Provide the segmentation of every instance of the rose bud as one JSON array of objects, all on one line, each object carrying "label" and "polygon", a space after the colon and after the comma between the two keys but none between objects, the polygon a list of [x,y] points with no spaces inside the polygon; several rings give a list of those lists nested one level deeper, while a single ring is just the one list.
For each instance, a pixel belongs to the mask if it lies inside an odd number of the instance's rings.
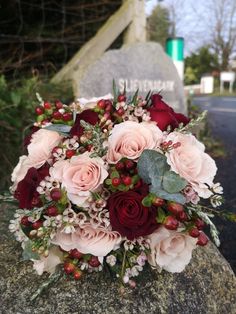
[{"label": "rose bud", "polygon": [[165,219],[164,224],[165,228],[171,230],[177,230],[178,226],[179,226],[179,222],[178,221],[175,217],[171,216],[167,216]]},{"label": "rose bud", "polygon": [[198,217],[195,221],[195,224],[198,229],[201,230],[203,229],[205,225],[204,221],[203,221],[199,218]]},{"label": "rose bud", "polygon": [[62,195],[61,190],[59,188],[55,188],[51,190],[50,195],[52,199],[52,200],[57,201],[61,199]]},{"label": "rose bud", "polygon": [[182,211],[184,212],[180,212],[177,217],[179,221],[183,222],[188,220],[188,216],[187,216],[186,212]]},{"label": "rose bud", "polygon": [[159,206],[163,206],[165,203],[164,199],[157,197],[155,197],[152,202],[153,205],[159,207]]},{"label": "rose bud", "polygon": [[76,249],[72,249],[69,253],[70,257],[77,259],[81,259],[83,257],[83,253],[82,253]]},{"label": "rose bud", "polygon": [[168,210],[175,215],[179,215],[180,213],[184,211],[184,209],[183,205],[179,204],[180,203],[168,202],[167,207]]},{"label": "rose bud", "polygon": [[197,228],[193,228],[189,231],[189,235],[192,237],[197,238],[200,234],[199,230]]},{"label": "rose bud", "polygon": [[208,241],[208,238],[205,233],[201,231],[198,237],[197,245],[204,246],[208,243],[209,239]]},{"label": "rose bud", "polygon": [[97,256],[92,256],[90,260],[89,259],[88,264],[92,267],[97,267],[101,264],[100,263]]}]

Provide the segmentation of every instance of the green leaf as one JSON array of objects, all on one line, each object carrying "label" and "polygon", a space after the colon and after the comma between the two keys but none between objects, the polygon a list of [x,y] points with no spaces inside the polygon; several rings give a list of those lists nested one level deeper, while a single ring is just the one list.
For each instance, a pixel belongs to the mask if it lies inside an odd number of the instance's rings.
[{"label": "green leaf", "polygon": [[150,192],[163,199],[175,202],[182,204],[184,204],[186,202],[186,198],[180,193],[169,193],[164,190],[161,189],[157,190],[152,186],[151,188],[150,186]]},{"label": "green leaf", "polygon": [[131,101],[129,102],[132,103],[135,105],[136,105],[139,91],[139,89],[137,89]]},{"label": "green leaf", "polygon": [[113,80],[113,84],[112,82],[113,89],[113,93],[114,101],[116,104],[118,95],[116,84],[114,79]]},{"label": "green leaf", "polygon": [[62,124],[54,124],[47,126],[43,129],[45,129],[57,132],[62,135],[64,136],[68,136],[71,129],[71,126],[66,125]]},{"label": "green leaf", "polygon": [[134,175],[132,178],[132,184],[134,184],[134,185],[138,183],[136,182],[138,182],[140,178],[139,175]]},{"label": "green leaf", "polygon": [[156,219],[158,223],[163,223],[166,217],[166,215],[163,209],[159,207],[158,210],[157,218]]},{"label": "green leaf", "polygon": [[105,182],[105,184],[110,185],[112,184],[112,180],[110,179],[106,179]]},{"label": "green leaf", "polygon": [[10,94],[11,99],[14,104],[17,105],[20,103],[21,99],[21,94],[20,94],[16,92],[13,92],[13,90]]},{"label": "green leaf", "polygon": [[124,192],[124,191],[128,191],[129,189],[129,187],[123,184],[120,184],[117,188],[118,190]]},{"label": "green leaf", "polygon": [[120,176],[118,171],[114,170],[114,172],[113,170],[110,176],[112,180],[114,178],[119,178]]},{"label": "green leaf", "polygon": [[154,195],[150,193],[151,194],[149,194],[144,198],[143,198],[142,202],[143,206],[147,207],[151,207],[153,200],[154,196],[155,197]]},{"label": "green leaf", "polygon": [[182,190],[186,187],[187,183],[187,181],[179,176],[178,174],[172,171],[167,171],[164,173],[163,180],[163,186],[164,190],[170,193],[176,193]]},{"label": "green leaf", "polygon": [[26,242],[24,250],[22,254],[23,260],[29,260],[33,259],[38,260],[40,259],[40,257],[38,253],[32,251],[32,240],[31,242],[30,240]]}]

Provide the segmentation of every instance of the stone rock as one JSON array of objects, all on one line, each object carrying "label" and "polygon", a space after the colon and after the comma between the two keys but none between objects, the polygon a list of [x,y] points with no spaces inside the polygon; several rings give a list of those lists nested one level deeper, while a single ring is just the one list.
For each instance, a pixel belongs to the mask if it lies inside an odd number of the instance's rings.
[{"label": "stone rock", "polygon": [[109,50],[100,58],[94,63],[84,70],[79,69],[73,76],[75,96],[89,98],[96,96],[101,96],[112,92],[112,83],[114,79],[118,88],[123,92],[124,84],[126,85],[127,94],[134,94],[137,89],[139,89],[139,93],[144,96],[151,90],[161,93],[168,104],[169,104],[178,112],[186,113],[186,105],[184,99],[184,93],[183,86],[176,69],[172,61],[167,55],[158,43],[150,42],[145,43],[138,43],[115,50]]},{"label": "stone rock", "polygon": [[234,274],[229,265],[211,242],[207,247],[196,249],[191,262],[187,267],[185,271],[179,274],[172,274],[164,271],[160,273],[147,268],[142,274],[142,278],[137,279],[137,287],[132,290],[127,288],[123,294],[119,293],[119,283],[106,272],[87,274],[78,282],[62,279],[53,285],[33,302],[30,301],[30,297],[45,280],[47,275],[37,276],[32,268],[32,263],[20,261],[21,251],[20,247],[7,230],[9,218],[13,213],[8,207],[2,206],[0,210],[1,219],[0,226],[0,250],[1,254],[0,261],[0,301],[2,314],[73,314],[93,314],[141,313],[156,314],[160,313],[169,314],[222,314],[227,313],[236,314],[236,280]]}]

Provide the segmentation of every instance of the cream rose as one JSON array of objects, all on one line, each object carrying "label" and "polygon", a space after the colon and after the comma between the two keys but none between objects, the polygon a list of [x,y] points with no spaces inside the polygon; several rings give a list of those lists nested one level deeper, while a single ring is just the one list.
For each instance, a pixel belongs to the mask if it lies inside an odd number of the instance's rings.
[{"label": "cream rose", "polygon": [[162,132],[155,124],[144,122],[140,123],[132,121],[127,121],[122,123],[115,125],[109,138],[108,139],[108,146],[107,159],[109,163],[115,163],[124,157],[135,160],[141,155],[144,149],[154,149],[158,147],[161,141],[163,136]]},{"label": "cream rose", "polygon": [[168,271],[173,273],[178,272],[182,272],[191,259],[193,249],[196,248],[196,244],[197,240],[187,234],[176,231],[167,230],[165,227],[161,227],[158,229],[148,237],[150,240],[150,246],[151,252],[148,258],[149,263],[154,267],[158,266]]},{"label": "cream rose", "polygon": [[100,157],[92,158],[89,157],[90,153],[86,152],[78,156],[73,156],[70,160],[60,161],[56,162],[50,169],[50,176],[62,183],[62,187],[66,189],[68,198],[70,199],[72,203],[82,206],[86,204],[86,202],[90,195],[90,192],[96,191],[101,185],[108,175],[104,162]]},{"label": "cream rose", "polygon": [[106,100],[112,100],[113,98],[112,94],[108,94],[100,97],[94,97],[90,99],[82,98],[78,98],[77,100],[79,103],[83,111],[87,109],[92,109],[96,106],[98,101],[103,99]]},{"label": "cream rose", "polygon": [[11,180],[13,183],[12,187],[11,185],[11,190],[14,191],[17,187],[18,183],[22,180],[23,180],[29,169],[33,166],[28,157],[29,156],[24,155],[22,156],[21,156],[17,165],[14,169],[11,176]]},{"label": "cream rose", "polygon": [[101,257],[105,256],[110,252],[115,249],[117,249],[121,241],[121,235],[115,231],[111,231],[101,227],[94,229],[90,224],[86,224],[83,228],[77,228],[76,231],[70,234],[67,234],[61,231],[58,231],[52,242],[53,243],[60,246],[63,250],[68,251],[72,249],[78,249],[81,253],[86,254],[91,254],[95,256]]},{"label": "cream rose", "polygon": [[42,276],[43,272],[54,273],[57,265],[63,262],[63,253],[57,247],[53,247],[49,250],[49,254],[48,257],[41,257],[40,260],[31,260],[34,262],[33,267],[40,276],[41,274]]},{"label": "cream rose", "polygon": [[47,130],[43,129],[41,129],[34,133],[33,133],[31,141],[27,148],[28,150],[28,157],[29,161],[35,168],[39,168],[47,161],[48,161],[51,155],[52,149],[58,145],[62,138],[57,132]]},{"label": "cream rose", "polygon": [[217,169],[215,162],[208,154],[204,152],[205,148],[203,144],[198,141],[193,135],[189,134],[184,134],[176,132],[172,132],[167,136],[166,141],[171,140],[173,143],[180,142],[181,145],[177,148],[173,149],[166,153],[168,163],[173,171],[177,173],[183,178],[187,180],[191,185],[193,189],[197,192],[200,197],[204,198],[208,198],[212,193],[209,189],[213,184],[213,180],[216,173]]}]

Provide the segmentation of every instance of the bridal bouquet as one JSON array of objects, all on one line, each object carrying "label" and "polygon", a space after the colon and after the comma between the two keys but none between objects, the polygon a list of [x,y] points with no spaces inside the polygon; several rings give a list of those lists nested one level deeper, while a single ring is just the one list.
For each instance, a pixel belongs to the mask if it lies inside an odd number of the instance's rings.
[{"label": "bridal bouquet", "polygon": [[40,104],[36,109],[37,121],[25,141],[25,154],[20,159],[12,174],[13,183],[11,190],[19,204],[14,217],[10,224],[10,230],[23,247],[23,258],[33,261],[33,267],[40,276],[43,272],[54,273],[60,270],[77,280],[86,272],[101,271],[108,267],[123,284],[135,286],[134,277],[138,276],[146,264],[159,270],[163,269],[169,272],[182,272],[190,261],[194,248],[207,245],[208,239],[203,230],[208,225],[214,241],[219,245],[218,232],[210,219],[215,211],[206,207],[206,199],[214,208],[222,204],[222,188],[219,183],[213,183],[217,168],[215,162],[205,151],[204,145],[191,133],[191,129],[202,120],[204,114],[194,121],[181,114],[176,112],[164,102],[160,94],[148,94],[144,100],[136,93],[132,98],[128,98],[125,93],[117,93],[113,96],[109,95],[99,99],[95,98],[90,100],[82,99],[68,106],[58,101],[54,104],[43,101],[38,94]]}]

